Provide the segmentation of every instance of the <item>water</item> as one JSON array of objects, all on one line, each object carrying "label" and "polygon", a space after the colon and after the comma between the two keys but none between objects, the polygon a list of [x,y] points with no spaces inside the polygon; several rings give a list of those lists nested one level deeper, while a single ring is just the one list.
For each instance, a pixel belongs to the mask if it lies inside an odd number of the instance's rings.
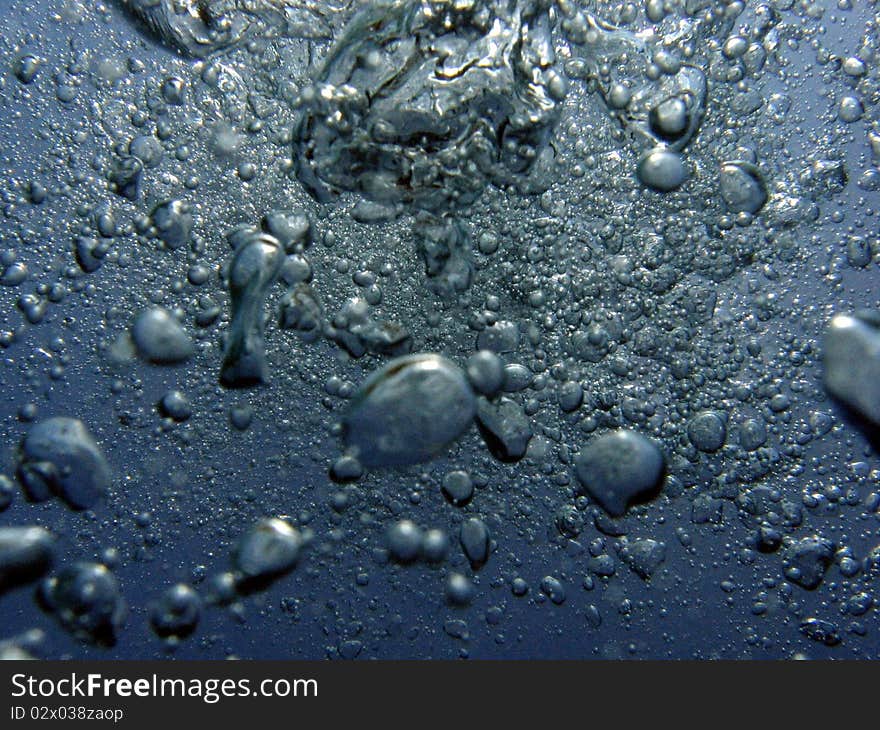
[{"label": "water", "polygon": [[[3,157],[0,287],[3,400],[0,528],[45,528],[3,533],[0,549],[2,652],[47,657],[315,658],[426,657],[877,657],[877,554],[880,538],[875,400],[865,374],[876,369],[880,187],[878,6],[871,2],[514,2],[292,3],[271,0],[178,4],[140,0],[11,0],[0,13],[0,135]],[[856,341],[839,341],[840,322],[855,322]]]}]

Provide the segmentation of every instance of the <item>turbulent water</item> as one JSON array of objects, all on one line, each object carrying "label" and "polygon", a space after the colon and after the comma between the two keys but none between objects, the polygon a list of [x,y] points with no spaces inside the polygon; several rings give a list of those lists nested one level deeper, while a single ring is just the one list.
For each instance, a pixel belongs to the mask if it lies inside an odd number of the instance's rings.
[{"label": "turbulent water", "polygon": [[156,39],[185,54],[195,57],[204,57],[257,38],[288,37],[327,39],[333,36],[327,18],[344,8],[346,4],[333,1],[296,3],[285,0],[118,0]]},{"label": "turbulent water", "polygon": [[11,1],[0,12],[0,138],[3,154],[0,284],[4,451],[0,467],[0,655],[46,657],[543,657],[879,657],[875,600],[880,572],[877,428],[880,423],[880,237],[880,11],[874,2],[747,1],[387,0],[372,2],[253,0],[63,0],[59,3]]}]

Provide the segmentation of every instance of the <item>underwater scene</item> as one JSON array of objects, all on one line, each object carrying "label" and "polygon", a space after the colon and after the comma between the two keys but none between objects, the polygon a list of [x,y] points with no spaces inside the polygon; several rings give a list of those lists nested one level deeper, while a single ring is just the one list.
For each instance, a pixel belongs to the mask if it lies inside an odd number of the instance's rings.
[{"label": "underwater scene", "polygon": [[879,659],[880,655],[880,171],[880,2],[862,0],[1,0],[0,37],[0,658],[66,659]]}]

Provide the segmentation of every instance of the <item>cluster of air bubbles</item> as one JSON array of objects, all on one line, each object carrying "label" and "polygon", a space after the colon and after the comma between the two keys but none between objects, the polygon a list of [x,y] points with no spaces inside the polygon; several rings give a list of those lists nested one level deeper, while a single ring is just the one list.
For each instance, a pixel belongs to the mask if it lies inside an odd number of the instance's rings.
[{"label": "cluster of air bubbles", "polygon": [[473,204],[488,183],[510,184],[530,169],[543,152],[566,90],[556,64],[548,3],[543,0],[519,0],[514,3],[480,0],[452,4],[435,0],[399,0],[392,3],[368,4],[354,16],[323,62],[313,84],[300,92],[298,101],[303,111],[295,137],[295,157],[299,179],[319,201],[328,202],[341,191],[354,191],[384,205],[403,204],[434,211]]},{"label": "cluster of air bubbles", "polygon": [[100,563],[82,562],[65,567],[56,574],[46,579],[41,586],[40,597],[47,609],[55,615],[60,624],[74,635],[91,642],[104,645],[114,645],[127,617],[128,610],[119,582],[107,566]]},{"label": "cluster of air bubbles", "polygon": [[[461,657],[490,637],[499,651],[539,653],[519,621],[531,610],[582,624],[584,635],[553,650],[681,654],[690,626],[659,618],[698,615],[713,599],[689,587],[717,579],[719,603],[752,616],[717,624],[721,655],[863,650],[856,637],[872,636],[880,561],[875,430],[880,426],[880,318],[874,298],[880,158],[877,22],[868,21],[853,41],[855,4],[678,0],[578,4],[567,0],[390,0],[353,4],[339,0],[118,0],[145,32],[176,52],[141,61],[142,44],[126,42],[126,59],[74,40],[63,63],[29,39],[11,42],[0,94],[15,112],[0,128],[11,164],[1,195],[0,293],[9,310],[0,330],[11,416],[4,421],[11,459],[0,476],[0,593],[11,602],[32,598],[75,639],[109,650],[124,634],[130,600],[164,651],[217,651],[221,610],[271,643],[274,621],[289,645],[351,659],[387,640],[451,641]],[[43,635],[15,626],[0,644],[2,658],[40,655]],[[39,115],[33,161],[13,116]],[[193,566],[189,538],[207,560]]]}]

